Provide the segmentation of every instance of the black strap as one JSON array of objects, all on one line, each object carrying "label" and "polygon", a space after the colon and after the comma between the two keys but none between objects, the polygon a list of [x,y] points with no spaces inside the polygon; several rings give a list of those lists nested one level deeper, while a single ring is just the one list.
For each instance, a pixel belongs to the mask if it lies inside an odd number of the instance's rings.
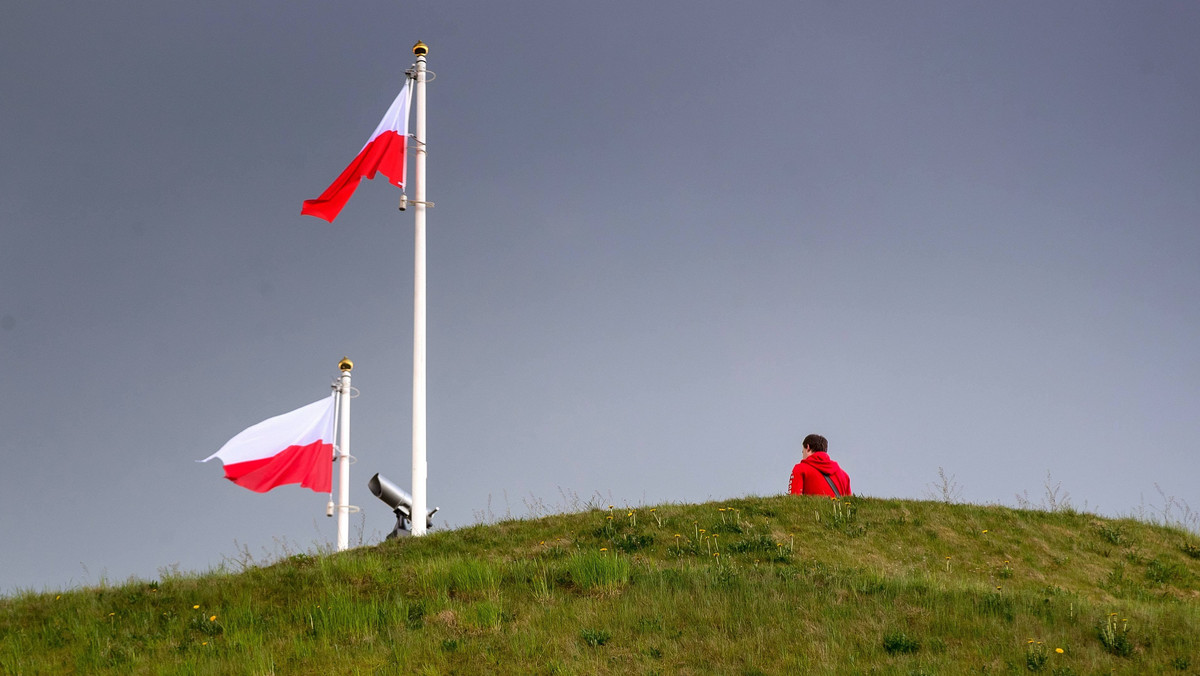
[{"label": "black strap", "polygon": [[833,491],[835,497],[840,497],[840,494],[829,474],[821,473]]}]

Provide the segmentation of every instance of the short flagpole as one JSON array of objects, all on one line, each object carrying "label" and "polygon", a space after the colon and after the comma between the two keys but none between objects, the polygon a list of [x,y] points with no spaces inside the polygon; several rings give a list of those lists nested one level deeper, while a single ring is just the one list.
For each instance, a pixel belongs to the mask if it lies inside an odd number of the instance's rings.
[{"label": "short flagpole", "polygon": [[419,41],[412,48],[416,57],[415,80],[416,125],[415,134],[416,149],[414,186],[415,190],[414,211],[415,233],[414,323],[412,457],[412,536],[425,535],[427,518],[426,405],[426,208],[426,123],[425,98],[427,45]]},{"label": "short flagpole", "polygon": [[351,510],[349,503],[350,447],[350,413],[352,361],[344,357],[338,364],[341,374],[337,387],[338,405],[337,435],[339,476],[338,483],[337,527],[337,551],[345,551],[348,547],[349,514]]}]

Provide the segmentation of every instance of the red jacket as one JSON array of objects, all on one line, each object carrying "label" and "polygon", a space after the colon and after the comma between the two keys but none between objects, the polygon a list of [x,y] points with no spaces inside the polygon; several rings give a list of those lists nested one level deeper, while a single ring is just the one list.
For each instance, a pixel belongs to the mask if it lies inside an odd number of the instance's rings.
[{"label": "red jacket", "polygon": [[827,453],[817,452],[811,454],[793,468],[789,484],[789,494],[813,494],[833,497],[834,493],[823,475],[828,474],[837,488],[839,495],[846,496],[851,494],[849,477],[836,462],[830,459]]}]

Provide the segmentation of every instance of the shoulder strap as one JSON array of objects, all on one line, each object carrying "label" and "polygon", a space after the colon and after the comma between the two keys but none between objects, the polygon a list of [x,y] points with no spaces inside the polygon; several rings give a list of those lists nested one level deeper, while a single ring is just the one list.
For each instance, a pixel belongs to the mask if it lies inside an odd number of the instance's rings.
[{"label": "shoulder strap", "polygon": [[835,497],[840,497],[840,493],[831,478],[830,474],[821,473],[827,482],[830,487],[833,491]]}]

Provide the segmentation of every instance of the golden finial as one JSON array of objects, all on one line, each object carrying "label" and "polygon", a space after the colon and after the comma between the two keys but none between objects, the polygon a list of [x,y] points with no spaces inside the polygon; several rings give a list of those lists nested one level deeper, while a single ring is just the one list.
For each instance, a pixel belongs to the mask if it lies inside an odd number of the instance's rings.
[{"label": "golden finial", "polygon": [[339,362],[338,367],[341,371],[346,372],[351,371],[354,366],[353,362],[347,357],[343,357],[341,361]]},{"label": "golden finial", "polygon": [[428,46],[419,40],[413,47],[412,50],[414,54],[419,57],[427,55],[428,51]]}]

